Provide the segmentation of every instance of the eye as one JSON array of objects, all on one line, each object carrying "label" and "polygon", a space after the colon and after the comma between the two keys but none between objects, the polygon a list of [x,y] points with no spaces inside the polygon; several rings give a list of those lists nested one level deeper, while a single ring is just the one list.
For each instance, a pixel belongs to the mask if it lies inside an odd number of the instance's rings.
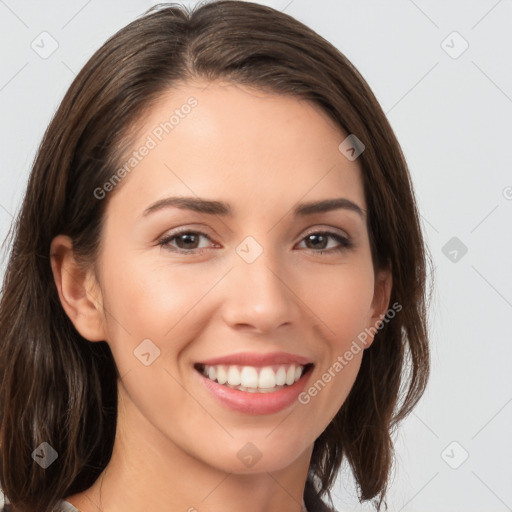
[{"label": "eye", "polygon": [[[339,252],[349,248],[353,247],[353,242],[348,238],[337,233],[326,231],[316,231],[308,234],[303,239],[306,244],[308,249],[313,249],[313,252],[317,252],[321,254],[324,252]],[[339,244],[338,247],[329,247],[328,239],[334,240]]]},{"label": "eye", "polygon": [[[179,232],[171,234],[158,241],[158,245],[178,252],[194,252],[206,248],[204,247],[198,247],[198,244],[202,236],[203,237],[209,240],[211,239],[204,233],[196,231],[187,230],[183,230]],[[175,241],[175,245],[171,243]]]},{"label": "eye", "polygon": [[[321,254],[325,252],[333,253],[342,251],[353,247],[353,242],[348,238],[334,232],[324,231],[316,231],[308,234],[302,239],[301,243],[306,242],[306,248]],[[199,246],[201,238],[211,240],[209,236],[202,232],[189,230],[184,229],[178,232],[172,233],[158,241],[158,245],[166,248],[171,251],[192,254],[200,252],[209,246]],[[333,240],[338,243],[338,246],[329,246],[329,240]]]}]

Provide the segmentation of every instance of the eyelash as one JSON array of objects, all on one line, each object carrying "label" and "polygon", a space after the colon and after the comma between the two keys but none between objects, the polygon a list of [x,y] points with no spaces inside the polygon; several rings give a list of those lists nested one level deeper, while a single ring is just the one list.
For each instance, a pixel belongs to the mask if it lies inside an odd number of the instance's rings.
[{"label": "eyelash", "polygon": [[[184,249],[170,247],[168,244],[173,240],[184,234],[191,234],[203,236],[210,239],[208,235],[200,231],[195,231],[188,229],[183,229],[166,236],[158,241],[158,245],[172,252],[184,254],[199,254],[207,248],[192,249],[188,250]],[[335,239],[340,245],[339,247],[321,250],[307,249],[315,253],[321,254],[328,253],[338,253],[351,248],[355,245],[350,239],[336,233],[328,231],[314,231],[305,235],[301,242],[311,235],[323,235]]]}]

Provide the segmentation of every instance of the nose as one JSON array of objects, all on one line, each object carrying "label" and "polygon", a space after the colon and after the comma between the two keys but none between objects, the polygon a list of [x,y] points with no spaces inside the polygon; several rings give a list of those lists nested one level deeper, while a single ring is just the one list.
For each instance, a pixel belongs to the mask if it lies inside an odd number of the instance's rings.
[{"label": "nose", "polygon": [[246,262],[236,256],[234,268],[228,275],[224,290],[223,307],[223,319],[231,328],[252,330],[256,333],[267,334],[281,327],[290,326],[296,323],[300,317],[300,300],[294,291],[298,286],[293,280],[292,273],[276,263],[275,258],[269,258],[269,251],[265,251],[252,263]]}]

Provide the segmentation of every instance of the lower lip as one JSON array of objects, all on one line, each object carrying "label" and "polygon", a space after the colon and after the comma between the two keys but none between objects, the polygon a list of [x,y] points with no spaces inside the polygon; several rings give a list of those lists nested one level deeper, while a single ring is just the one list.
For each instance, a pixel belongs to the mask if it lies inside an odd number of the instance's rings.
[{"label": "lower lip", "polygon": [[247,414],[260,415],[275,413],[285,409],[298,400],[298,396],[304,388],[309,375],[311,372],[311,367],[298,381],[277,391],[265,393],[253,392],[246,392],[231,388],[221,384],[206,377],[194,369],[195,372],[209,392],[224,405],[231,409]]}]

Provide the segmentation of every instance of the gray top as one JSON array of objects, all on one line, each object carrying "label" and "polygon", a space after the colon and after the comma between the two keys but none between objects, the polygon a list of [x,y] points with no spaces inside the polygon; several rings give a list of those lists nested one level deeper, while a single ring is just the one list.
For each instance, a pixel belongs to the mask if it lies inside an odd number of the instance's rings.
[{"label": "gray top", "polygon": [[63,501],[59,503],[58,507],[55,512],[81,512],[76,508],[70,503],[66,501]]},{"label": "gray top", "polygon": [[[81,512],[76,508],[70,503],[64,500],[57,505],[53,512]],[[11,508],[8,501],[0,488],[0,512],[10,512]]]}]

